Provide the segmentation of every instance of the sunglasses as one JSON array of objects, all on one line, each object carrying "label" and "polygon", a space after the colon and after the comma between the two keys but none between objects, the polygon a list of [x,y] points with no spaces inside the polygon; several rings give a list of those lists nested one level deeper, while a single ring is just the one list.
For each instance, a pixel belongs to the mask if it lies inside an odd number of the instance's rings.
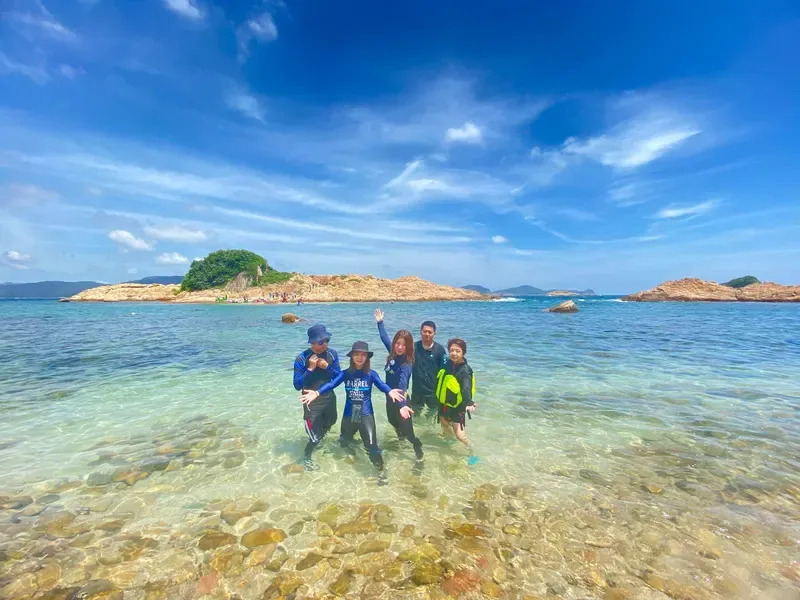
[{"label": "sunglasses", "polygon": [[323,345],[329,343],[330,339],[331,338],[327,338],[320,340],[313,343],[315,345]]}]

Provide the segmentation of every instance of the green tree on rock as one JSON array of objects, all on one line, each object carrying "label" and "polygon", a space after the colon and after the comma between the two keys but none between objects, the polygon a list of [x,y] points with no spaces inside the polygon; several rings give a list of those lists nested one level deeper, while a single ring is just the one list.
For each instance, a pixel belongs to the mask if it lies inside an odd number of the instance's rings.
[{"label": "green tree on rock", "polygon": [[223,287],[239,275],[243,272],[253,285],[258,285],[274,270],[269,268],[266,259],[252,252],[245,250],[220,250],[210,254],[204,259],[194,261],[181,283],[181,291],[192,291]]},{"label": "green tree on rock", "polygon": [[742,288],[752,284],[760,283],[760,281],[755,277],[751,275],[736,278],[722,284],[722,285],[733,288]]}]

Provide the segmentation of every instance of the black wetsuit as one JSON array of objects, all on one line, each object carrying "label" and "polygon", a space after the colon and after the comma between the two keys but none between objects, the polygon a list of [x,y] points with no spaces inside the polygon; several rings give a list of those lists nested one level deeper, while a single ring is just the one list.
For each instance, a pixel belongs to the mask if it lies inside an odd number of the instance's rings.
[{"label": "black wetsuit", "polygon": [[[305,449],[305,458],[310,459],[311,454],[324,436],[337,421],[336,396],[332,390],[321,395],[309,404],[304,406],[304,426],[309,439]],[[314,352],[309,348],[297,356],[294,365],[294,372],[293,383],[296,390],[317,390],[341,374],[338,356],[335,350],[329,348],[319,357],[325,359],[328,363],[328,369],[323,369],[318,367],[312,371],[307,370],[308,361]]]},{"label": "black wetsuit", "polygon": [[[387,394],[386,401],[387,418],[396,431],[399,438],[409,440],[414,447],[415,453],[418,459],[422,459],[422,445],[420,440],[415,436],[412,419],[404,419],[400,413],[400,409],[408,404],[404,402],[394,402]],[[387,385],[392,389],[398,389],[407,392],[412,372],[412,365],[408,363],[405,357],[395,357],[390,359],[385,368]],[[378,322],[378,328],[381,339],[388,352],[392,353],[392,343],[387,333],[383,322]]]},{"label": "black wetsuit", "polygon": [[436,394],[437,375],[444,363],[446,356],[445,348],[440,344],[434,341],[433,346],[429,349],[425,349],[420,339],[415,344],[415,350],[412,383],[411,405],[416,410],[425,406],[434,411],[438,410],[438,401]]}]

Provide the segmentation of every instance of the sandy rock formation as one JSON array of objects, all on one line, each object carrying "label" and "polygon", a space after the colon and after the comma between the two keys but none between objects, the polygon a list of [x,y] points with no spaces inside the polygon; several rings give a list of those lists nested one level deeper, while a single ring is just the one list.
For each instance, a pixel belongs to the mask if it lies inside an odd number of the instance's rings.
[{"label": "sandy rock formation", "polygon": [[286,323],[291,324],[295,323],[301,320],[298,316],[291,313],[286,313],[282,315],[281,319],[282,323]]},{"label": "sandy rock formation", "polygon": [[176,285],[122,283],[118,284],[87,289],[68,299],[72,301],[85,301],[108,302],[131,301],[155,301],[168,302],[174,300],[180,286]]},{"label": "sandy rock formation", "polygon": [[220,296],[238,302],[268,299],[270,294],[285,295],[309,302],[359,302],[475,300],[486,299],[480,293],[460,288],[436,284],[411,275],[395,279],[381,279],[368,275],[337,275],[329,276],[294,274],[289,281],[257,287],[248,287],[240,291],[214,289],[191,292],[178,292],[179,285],[162,285],[120,284],[93,288],[70,298],[71,301],[134,301],[147,300],[184,303],[214,303]]},{"label": "sandy rock formation", "polygon": [[786,286],[773,283],[762,283],[749,285],[743,288],[732,288],[717,283],[694,278],[685,278],[680,280],[665,282],[651,289],[623,297],[624,301],[650,302],[665,301],[749,301],[772,302],[800,302],[800,286]]},{"label": "sandy rock formation", "polygon": [[546,293],[547,296],[578,296],[579,294],[578,293],[566,290],[553,290]]},{"label": "sandy rock formation", "polygon": [[545,310],[545,312],[562,313],[573,313],[578,312],[578,308],[574,301],[568,300],[549,308]]}]

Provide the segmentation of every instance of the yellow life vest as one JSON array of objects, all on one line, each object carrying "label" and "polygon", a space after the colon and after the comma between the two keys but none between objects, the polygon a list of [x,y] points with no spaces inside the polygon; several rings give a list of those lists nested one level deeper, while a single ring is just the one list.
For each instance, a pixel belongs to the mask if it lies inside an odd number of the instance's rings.
[{"label": "yellow life vest", "polygon": [[[463,396],[460,384],[457,379],[453,374],[447,372],[445,368],[441,368],[437,375],[437,382],[436,395],[440,403],[450,408],[458,408],[463,402]],[[471,379],[471,388],[472,398],[474,401],[475,395],[475,376],[473,372]]]}]

